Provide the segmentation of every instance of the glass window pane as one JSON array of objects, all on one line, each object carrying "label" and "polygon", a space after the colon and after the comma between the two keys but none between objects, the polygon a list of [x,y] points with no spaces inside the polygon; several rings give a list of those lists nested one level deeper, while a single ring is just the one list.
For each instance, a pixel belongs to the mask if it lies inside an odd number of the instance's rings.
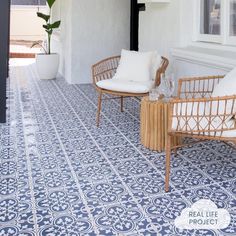
[{"label": "glass window pane", "polygon": [[231,0],[230,5],[230,36],[236,36],[236,0]]},{"label": "glass window pane", "polygon": [[201,0],[201,16],[200,33],[203,34],[220,35],[221,33],[221,0]]}]

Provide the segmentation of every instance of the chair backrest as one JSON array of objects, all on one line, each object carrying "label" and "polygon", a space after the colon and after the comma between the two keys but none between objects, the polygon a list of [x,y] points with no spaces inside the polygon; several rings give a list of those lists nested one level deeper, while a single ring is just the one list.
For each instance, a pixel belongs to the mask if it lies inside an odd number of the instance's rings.
[{"label": "chair backrest", "polygon": [[[102,80],[112,78],[116,72],[116,70],[119,64],[120,58],[120,56],[114,56],[105,59],[92,66],[92,70],[93,82],[95,85],[98,81]],[[165,72],[169,64],[169,62],[167,58],[163,57],[161,57],[162,60],[160,65],[156,72],[155,84],[156,86],[160,85],[161,79],[161,74]]]},{"label": "chair backrest", "polygon": [[108,79],[112,78],[116,72],[117,68],[119,64],[120,58],[120,56],[114,56],[105,59],[101,61],[100,61],[92,66],[92,71],[93,83],[96,85],[97,82],[101,80]]},{"label": "chair backrest", "polygon": [[161,82],[161,74],[166,72],[166,70],[169,64],[169,60],[166,58],[162,56],[162,58],[161,56],[162,60],[159,68],[157,69],[155,82],[155,86],[159,86]]}]

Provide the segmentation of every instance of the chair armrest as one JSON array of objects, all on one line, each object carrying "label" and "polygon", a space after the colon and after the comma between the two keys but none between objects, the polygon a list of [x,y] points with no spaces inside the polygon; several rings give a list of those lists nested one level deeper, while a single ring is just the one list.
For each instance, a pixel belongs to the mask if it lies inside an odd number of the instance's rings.
[{"label": "chair armrest", "polygon": [[161,58],[162,60],[160,65],[156,72],[155,85],[155,86],[159,86],[161,82],[161,74],[164,74],[165,73],[167,68],[169,64],[169,60],[166,58],[162,56]]},{"label": "chair armrest", "polygon": [[218,76],[196,77],[184,78],[180,79],[178,85],[178,95],[176,95],[180,98],[205,98],[210,97],[215,87],[219,82],[220,80],[224,78],[223,74]]},{"label": "chair armrest", "polygon": [[187,99],[175,99],[170,101],[169,114],[169,124],[168,131],[171,133],[175,133],[196,134],[206,136],[222,136],[224,131],[236,130],[236,124],[235,120],[236,110],[236,95],[232,96],[228,96],[209,98]]},{"label": "chair armrest", "polygon": [[115,57],[110,57],[105,59],[101,61],[100,61],[92,66],[92,74],[93,82],[96,86],[96,83],[100,81],[105,79],[109,79],[113,77],[119,64],[120,58],[120,56],[113,56]]}]

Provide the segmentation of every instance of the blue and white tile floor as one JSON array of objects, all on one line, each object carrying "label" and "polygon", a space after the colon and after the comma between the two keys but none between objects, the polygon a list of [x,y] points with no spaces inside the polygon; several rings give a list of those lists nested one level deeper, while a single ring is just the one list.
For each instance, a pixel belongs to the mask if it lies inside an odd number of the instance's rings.
[{"label": "blue and white tile floor", "polygon": [[[0,236],[38,236],[113,235],[130,235],[197,236],[236,235],[236,150],[223,143],[211,142],[200,144],[180,150],[177,157],[172,160],[171,190],[168,194],[164,192],[164,173],[165,155],[145,149],[139,142],[139,105],[136,100],[131,99],[125,100],[126,111],[120,114],[118,101],[104,101],[103,112],[100,129],[95,126],[95,119],[97,98],[94,88],[90,85],[67,85],[63,79],[48,81],[40,81],[37,77],[34,64],[17,66],[19,62],[13,60],[8,87],[8,123],[0,126],[0,168],[1,172],[0,187]],[[231,215],[231,223],[229,227],[223,230],[179,230],[174,225],[174,220],[182,210],[198,200],[204,198],[211,199],[219,207],[227,209]]]}]

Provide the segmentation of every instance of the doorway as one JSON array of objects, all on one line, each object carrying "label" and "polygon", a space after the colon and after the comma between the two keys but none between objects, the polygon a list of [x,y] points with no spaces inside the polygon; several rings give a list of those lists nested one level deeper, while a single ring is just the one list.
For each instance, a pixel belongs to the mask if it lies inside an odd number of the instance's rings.
[{"label": "doorway", "polygon": [[131,13],[130,30],[130,50],[133,50],[138,51],[139,49],[139,15],[140,11],[145,11],[145,4],[138,3],[138,1],[136,0],[131,0]]},{"label": "doorway", "polygon": [[[46,14],[47,12],[46,0],[11,0],[11,14],[10,19],[11,17],[10,32],[10,58],[34,58],[36,53],[40,53],[40,47],[37,43],[37,41],[40,45],[43,41],[45,36],[45,31],[42,26],[42,19],[37,17],[37,12],[41,12]],[[32,48],[33,43],[35,46]]]}]

